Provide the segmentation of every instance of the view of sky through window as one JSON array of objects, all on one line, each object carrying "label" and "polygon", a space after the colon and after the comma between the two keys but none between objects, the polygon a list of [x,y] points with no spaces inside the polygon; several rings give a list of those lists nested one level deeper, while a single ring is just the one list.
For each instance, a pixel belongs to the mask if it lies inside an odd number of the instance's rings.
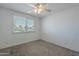
[{"label": "view of sky through window", "polygon": [[14,26],[13,31],[16,32],[26,32],[26,30],[29,31],[33,31],[34,29],[34,21],[29,19],[23,18],[25,17],[14,16]]}]

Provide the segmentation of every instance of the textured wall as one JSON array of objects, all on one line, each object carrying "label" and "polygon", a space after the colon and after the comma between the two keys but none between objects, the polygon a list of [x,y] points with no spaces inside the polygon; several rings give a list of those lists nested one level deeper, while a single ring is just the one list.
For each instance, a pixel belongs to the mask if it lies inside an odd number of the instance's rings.
[{"label": "textured wall", "polygon": [[42,39],[46,40],[52,43],[54,43],[61,46],[74,50],[79,52],[79,7],[75,7],[75,8],[65,10],[61,12],[54,14],[51,15],[47,17],[42,20]]},{"label": "textured wall", "polygon": [[[31,41],[39,39],[40,31],[40,20],[37,18],[27,15],[14,11],[8,10],[9,9],[0,8],[0,48],[4,48],[8,47],[19,44]],[[35,21],[36,31],[34,32],[18,33],[14,33],[12,32],[13,20],[13,16],[15,15],[22,16],[28,18],[29,19],[33,19]]]}]

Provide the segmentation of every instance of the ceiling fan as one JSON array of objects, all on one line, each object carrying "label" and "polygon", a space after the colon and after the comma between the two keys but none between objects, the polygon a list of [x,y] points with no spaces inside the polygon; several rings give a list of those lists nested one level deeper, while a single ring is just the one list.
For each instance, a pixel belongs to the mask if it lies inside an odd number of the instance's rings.
[{"label": "ceiling fan", "polygon": [[42,13],[43,11],[50,12],[52,11],[45,6],[48,4],[44,3],[37,3],[33,4],[26,4],[29,6],[33,8],[33,10],[29,12],[33,12],[32,11],[38,14]]}]

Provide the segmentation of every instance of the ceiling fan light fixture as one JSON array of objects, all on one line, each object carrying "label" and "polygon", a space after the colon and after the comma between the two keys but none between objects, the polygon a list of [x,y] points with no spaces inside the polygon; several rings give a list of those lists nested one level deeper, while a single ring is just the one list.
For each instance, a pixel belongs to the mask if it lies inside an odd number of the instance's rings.
[{"label": "ceiling fan light fixture", "polygon": [[37,13],[37,9],[34,9],[34,12]]},{"label": "ceiling fan light fixture", "polygon": [[34,12],[40,14],[43,10],[44,9],[42,4],[37,4],[35,10],[34,8]]}]

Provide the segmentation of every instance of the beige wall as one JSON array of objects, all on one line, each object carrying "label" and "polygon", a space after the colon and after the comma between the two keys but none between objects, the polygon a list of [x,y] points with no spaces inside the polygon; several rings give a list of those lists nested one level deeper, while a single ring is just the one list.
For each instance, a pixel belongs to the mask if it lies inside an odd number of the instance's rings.
[{"label": "beige wall", "polygon": [[79,7],[76,7],[71,9],[65,10],[64,11],[54,14],[53,14],[47,17],[42,20],[42,39],[46,40],[52,43],[65,47],[79,52]]},{"label": "beige wall", "polygon": [[[37,18],[27,15],[14,11],[8,10],[9,9],[0,8],[0,49],[3,48],[9,47],[12,46],[23,43],[35,40],[39,39],[40,31],[40,20]],[[13,16],[15,15],[22,16],[27,18],[35,20],[36,31],[34,32],[18,33],[13,33],[12,30],[13,23],[12,25],[13,21]]]}]

